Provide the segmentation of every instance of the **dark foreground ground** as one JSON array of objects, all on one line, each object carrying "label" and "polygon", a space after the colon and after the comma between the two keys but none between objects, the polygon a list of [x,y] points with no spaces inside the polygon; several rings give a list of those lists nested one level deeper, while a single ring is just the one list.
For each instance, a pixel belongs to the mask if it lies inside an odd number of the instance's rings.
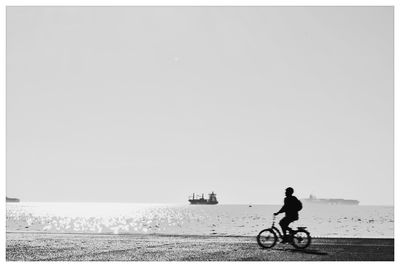
[{"label": "dark foreground ground", "polygon": [[257,244],[255,237],[179,236],[139,235],[95,235],[73,234],[11,233],[7,233],[6,261],[394,261],[394,239],[328,238],[314,238],[310,247],[303,251],[297,250],[286,244],[279,244],[272,249],[261,249]]}]

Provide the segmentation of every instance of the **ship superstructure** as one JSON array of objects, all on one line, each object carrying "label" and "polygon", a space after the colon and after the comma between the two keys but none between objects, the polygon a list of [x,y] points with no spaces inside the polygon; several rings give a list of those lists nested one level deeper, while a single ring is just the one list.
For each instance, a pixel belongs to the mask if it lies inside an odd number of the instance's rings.
[{"label": "ship superstructure", "polygon": [[323,199],[325,198],[320,199],[315,196],[311,194],[310,194],[309,198],[303,199],[301,200],[306,203],[319,204],[323,204],[342,205],[358,205],[359,203],[359,201],[358,200],[348,199],[332,198],[334,199]]}]

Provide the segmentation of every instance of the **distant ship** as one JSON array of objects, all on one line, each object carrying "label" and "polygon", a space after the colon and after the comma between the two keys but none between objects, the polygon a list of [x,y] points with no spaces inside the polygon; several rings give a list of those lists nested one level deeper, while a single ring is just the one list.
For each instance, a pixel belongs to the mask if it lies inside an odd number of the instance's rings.
[{"label": "distant ship", "polygon": [[6,202],[12,202],[17,203],[21,201],[17,198],[12,198],[6,197]]},{"label": "distant ship", "polygon": [[346,199],[320,199],[311,194],[308,199],[302,199],[302,201],[306,203],[319,204],[323,204],[342,205],[358,205],[359,203],[359,201],[358,200]]},{"label": "distant ship", "polygon": [[190,204],[194,204],[209,205],[213,205],[218,204],[217,197],[216,199],[216,195],[213,191],[210,195],[209,193],[209,198],[207,199],[204,198],[204,194],[202,194],[201,198],[197,197],[196,198],[194,192],[193,194],[189,199]]}]

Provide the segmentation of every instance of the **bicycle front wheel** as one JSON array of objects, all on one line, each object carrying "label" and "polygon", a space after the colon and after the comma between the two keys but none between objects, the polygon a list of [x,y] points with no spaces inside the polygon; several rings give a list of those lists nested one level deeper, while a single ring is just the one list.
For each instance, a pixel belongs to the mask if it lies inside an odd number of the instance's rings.
[{"label": "bicycle front wheel", "polygon": [[275,232],[271,229],[263,229],[257,236],[257,242],[261,247],[266,248],[272,248],[276,243],[278,238]]},{"label": "bicycle front wheel", "polygon": [[311,241],[311,237],[309,232],[305,230],[301,229],[303,230],[298,230],[293,233],[292,245],[296,248],[299,249],[304,249],[308,247],[310,245]]}]

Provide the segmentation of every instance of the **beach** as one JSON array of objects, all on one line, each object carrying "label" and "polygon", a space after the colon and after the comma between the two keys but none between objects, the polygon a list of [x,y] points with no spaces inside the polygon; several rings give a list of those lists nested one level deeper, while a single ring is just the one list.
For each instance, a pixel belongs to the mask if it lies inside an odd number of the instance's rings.
[{"label": "beach", "polygon": [[263,249],[258,246],[255,237],[241,236],[164,235],[140,234],[115,235],[111,234],[83,234],[15,232],[8,232],[6,244],[6,261],[13,261],[394,261],[394,238],[313,238],[312,243],[309,248],[303,251],[294,249],[290,244],[277,244],[273,249]]},{"label": "beach", "polygon": [[393,232],[394,226],[393,207],[313,205],[306,205],[299,221],[291,227],[306,226],[313,238],[311,245],[307,250],[300,251],[287,244],[278,244],[272,249],[261,249],[258,245],[255,237],[260,230],[271,226],[273,219],[269,216],[280,206],[266,205],[219,205],[213,206],[193,205],[110,203],[7,203],[7,241],[6,260],[11,261],[357,261],[394,260],[394,245]]}]

